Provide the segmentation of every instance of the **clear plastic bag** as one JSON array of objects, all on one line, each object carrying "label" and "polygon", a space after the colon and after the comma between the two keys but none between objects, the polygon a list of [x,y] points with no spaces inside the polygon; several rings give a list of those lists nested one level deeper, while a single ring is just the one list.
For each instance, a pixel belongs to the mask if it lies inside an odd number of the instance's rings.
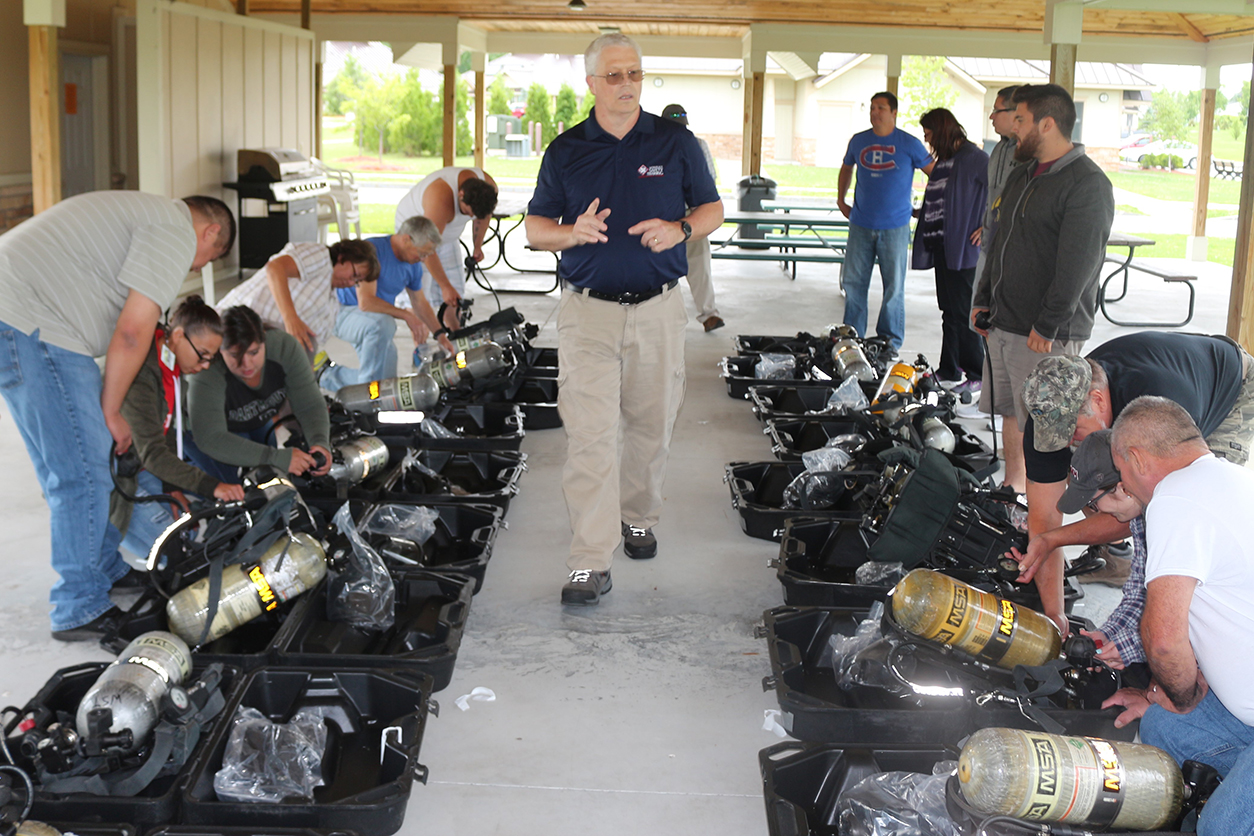
[{"label": "clear plastic bag", "polygon": [[842,470],[851,460],[851,454],[841,447],[833,446],[826,446],[805,452],[800,456],[807,471],[816,472],[828,472]]},{"label": "clear plastic bag", "polygon": [[425,418],[420,425],[421,432],[425,437],[434,438],[459,438],[459,434],[447,428],[437,420],[433,418]]},{"label": "clear plastic bag", "polygon": [[884,772],[866,778],[847,791],[838,801],[837,812],[840,833],[849,836],[964,836],[948,814],[945,799],[945,785],[956,769],[956,761],[941,761],[934,766],[932,775],[909,772]]},{"label": "clear plastic bag", "polygon": [[868,561],[858,566],[855,572],[855,582],[860,585],[889,587],[893,586],[905,576],[904,567],[901,562],[888,562]]},{"label": "clear plastic bag", "polygon": [[755,378],[769,380],[796,379],[796,359],[794,355],[788,354],[776,354],[762,353],[755,365]]},{"label": "clear plastic bag", "polygon": [[222,768],[215,774],[213,784],[218,798],[223,801],[249,801],[278,803],[288,799],[312,801],[314,788],[323,785],[322,761],[326,747],[327,732],[322,713],[317,709],[301,709],[286,723],[274,723],[256,709],[240,706],[235,715],[224,753]]},{"label": "clear plastic bag", "polygon": [[848,433],[835,436],[831,438],[827,441],[825,446],[839,448],[845,450],[851,457],[864,447],[869,439],[864,435],[860,433]]},{"label": "clear plastic bag", "polygon": [[349,566],[328,566],[327,619],[370,630],[388,630],[395,623],[395,586],[384,562],[377,552],[359,536],[349,510],[349,503],[345,502],[333,518],[333,523],[348,539],[352,547],[348,559]]},{"label": "clear plastic bag", "polygon": [[785,487],[782,497],[781,507],[786,510],[825,510],[833,507],[845,492],[845,478],[840,472],[814,472],[806,470],[802,472]]},{"label": "clear plastic bag", "polygon": [[848,637],[834,632],[828,640],[828,647],[820,659],[819,666],[829,666],[838,673],[846,665],[846,660],[854,656],[863,648],[882,637],[881,622],[884,610],[883,602],[877,601],[872,604],[867,618],[860,622],[854,634]]},{"label": "clear plastic bag", "polygon": [[850,376],[843,381],[833,392],[824,408],[816,414],[844,414],[862,411],[868,408],[870,404],[856,377]]},{"label": "clear plastic bag", "polygon": [[432,507],[388,504],[379,506],[366,522],[364,528],[366,532],[405,539],[421,545],[434,535],[436,528],[435,523],[439,516],[439,512]]}]

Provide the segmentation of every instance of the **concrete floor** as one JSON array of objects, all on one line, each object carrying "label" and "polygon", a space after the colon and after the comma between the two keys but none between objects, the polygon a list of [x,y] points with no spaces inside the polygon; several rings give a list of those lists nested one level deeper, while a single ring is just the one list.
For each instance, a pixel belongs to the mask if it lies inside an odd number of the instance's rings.
[{"label": "concrete floor", "polygon": [[[717,298],[728,327],[707,335],[693,319],[687,334],[688,392],[673,444],[657,558],[650,561],[615,560],[613,590],[597,608],[573,609],[558,605],[569,532],[559,481],[565,440],[561,429],[529,433],[522,444],[531,465],[500,536],[483,589],[474,602],[451,686],[438,695],[443,712],[429,723],[420,759],[430,767],[430,784],[415,786],[402,834],[581,836],[674,833],[762,834],[766,831],[756,752],[778,740],[762,728],[763,711],[777,706],[759,683],[770,672],[765,643],[752,637],[763,610],[783,602],[770,560],[775,545],[743,536],[721,477],[727,461],[770,459],[769,446],[746,404],[728,399],[716,366],[736,334],[790,334],[840,321],[843,303],[830,265],[801,265],[796,282],[771,265],[721,261],[716,263]],[[0,704],[23,703],[59,667],[110,656],[89,644],[59,644],[48,636],[46,593],[55,578],[48,564],[48,513],[16,429],[0,404],[0,498],[9,556],[0,590]],[[907,351],[938,356],[940,331],[931,274],[911,272],[907,280]],[[1225,330],[1229,269],[1201,263],[1198,312],[1188,331],[1216,333]],[[1180,308],[1181,290],[1142,276],[1121,308],[1171,315]],[[536,344],[555,345],[555,296],[500,296],[543,328]],[[1116,591],[1090,587],[1081,611],[1098,621],[1117,600]],[[460,712],[453,701],[479,685],[495,691],[496,702],[474,702]],[[489,276],[500,284],[537,286],[543,280],[494,270]],[[1113,326],[1100,318],[1090,348],[1129,330]],[[496,310],[491,296],[475,289],[477,319]],[[332,356],[352,358],[341,343]],[[413,350],[400,342],[403,359]]]}]

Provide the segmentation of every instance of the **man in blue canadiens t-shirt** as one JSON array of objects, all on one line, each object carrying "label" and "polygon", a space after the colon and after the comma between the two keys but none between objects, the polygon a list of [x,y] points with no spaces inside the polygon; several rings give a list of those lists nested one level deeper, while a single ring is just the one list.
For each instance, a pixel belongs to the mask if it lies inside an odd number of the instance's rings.
[{"label": "man in blue canadiens t-shirt", "polygon": [[652,528],[659,520],[670,437],[684,392],[684,336],[687,318],[676,281],[687,272],[685,242],[720,227],[723,207],[697,140],[683,125],[642,111],[639,102],[643,76],[640,48],[629,37],[614,32],[593,40],[585,55],[586,80],[596,104],[589,118],[559,136],[546,151],[525,222],[529,241],[536,248],[563,252],[559,272],[565,283],[558,314],[560,384],[557,401],[569,444],[562,482],[573,534],[561,599],[564,604],[594,605],[610,587],[610,562],[621,540],[627,557],[644,560],[658,553]]},{"label": "man in blue canadiens t-shirt", "polygon": [[[423,269],[420,262],[434,252],[442,238],[432,221],[416,215],[404,222],[397,234],[366,239],[374,246],[380,265],[379,279],[374,282],[360,282],[354,287],[337,289],[336,293],[341,305],[333,334],[352,344],[360,362],[360,369],[331,364],[318,378],[321,388],[334,393],[345,386],[396,377],[398,367],[398,354],[394,341],[397,320],[403,321],[409,328],[417,346],[434,334],[447,351],[454,350],[422,289]],[[398,308],[394,302],[403,289],[408,294],[413,310]]]},{"label": "man in blue canadiens t-shirt", "polygon": [[[839,209],[851,221],[843,270],[843,284],[846,295],[843,323],[854,327],[860,336],[865,335],[868,312],[868,293],[872,267],[878,259],[884,296],[876,326],[877,335],[888,339],[894,349],[900,348],[905,336],[904,279],[906,270],[911,212],[911,188],[915,169],[929,175],[934,162],[920,140],[896,127],[897,99],[891,92],[879,92],[872,97],[870,107],[871,129],[854,135],[849,144],[838,179]],[[845,200],[856,165],[858,175],[852,208]]]}]

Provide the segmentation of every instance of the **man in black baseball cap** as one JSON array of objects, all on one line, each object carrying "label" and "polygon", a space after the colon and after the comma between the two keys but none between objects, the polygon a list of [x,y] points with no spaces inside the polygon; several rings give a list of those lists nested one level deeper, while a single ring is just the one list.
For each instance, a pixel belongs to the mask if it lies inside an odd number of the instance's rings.
[{"label": "man in black baseball cap", "polygon": [[1064,514],[1078,513],[1086,508],[1095,513],[1109,513],[1120,522],[1129,524],[1133,546],[1128,578],[1123,585],[1123,599],[1098,631],[1081,631],[1096,642],[1100,659],[1118,670],[1146,661],[1140,637],[1140,622],[1146,599],[1145,574],[1146,554],[1145,523],[1142,504],[1124,490],[1111,451],[1111,430],[1105,429],[1090,434],[1081,442],[1072,455],[1067,488],[1058,503],[1058,510]]},{"label": "man in black baseball cap", "polygon": [[[707,333],[723,326],[725,322],[718,314],[712,280],[712,265],[711,248],[708,237],[690,239],[687,243],[688,285],[698,311],[697,318]],[[680,104],[670,104],[662,112],[662,117],[676,122],[685,126],[689,125],[686,109]],[[712,176],[717,184],[717,171],[712,154],[706,141],[697,136],[697,141],[703,153]]]}]

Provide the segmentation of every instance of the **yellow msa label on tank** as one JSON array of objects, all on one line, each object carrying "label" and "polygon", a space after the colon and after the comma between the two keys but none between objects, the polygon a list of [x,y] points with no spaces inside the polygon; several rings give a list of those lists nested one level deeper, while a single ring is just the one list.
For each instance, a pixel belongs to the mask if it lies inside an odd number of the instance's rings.
[{"label": "yellow msa label on tank", "polygon": [[397,398],[400,408],[404,410],[412,410],[415,406],[412,383],[408,378],[401,378],[397,384]]},{"label": "yellow msa label on tank", "polygon": [[368,387],[368,396],[370,400],[378,400],[380,393],[380,388],[379,381],[371,381]]},{"label": "yellow msa label on tank", "polygon": [[247,574],[257,594],[262,606],[265,611],[271,611],[277,606],[278,602],[274,592],[269,582],[265,577],[259,566],[253,566]]}]

